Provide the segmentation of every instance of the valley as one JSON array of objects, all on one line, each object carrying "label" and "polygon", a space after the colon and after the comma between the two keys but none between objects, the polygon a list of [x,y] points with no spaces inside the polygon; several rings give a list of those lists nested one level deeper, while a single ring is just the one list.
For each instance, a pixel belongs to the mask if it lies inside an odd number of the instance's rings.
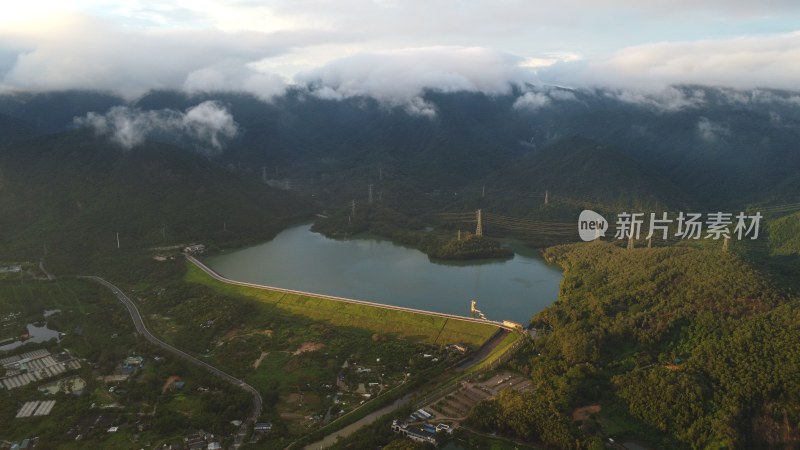
[{"label": "valley", "polygon": [[[419,408],[444,417],[455,431],[431,434],[443,446],[514,448],[522,441],[534,448],[609,449],[611,440],[655,448],[740,448],[789,445],[797,440],[797,400],[791,375],[799,367],[792,348],[797,329],[797,160],[791,146],[800,112],[781,109],[781,127],[770,122],[769,104],[750,104],[744,121],[721,89],[678,86],[685,95],[702,90],[710,102],[699,108],[666,112],[581,90],[569,91],[582,105],[554,101],[549,112],[513,109],[514,96],[426,93],[439,109],[435,119],[418,117],[366,101],[305,98],[297,90],[270,104],[245,95],[153,91],[136,100],[136,107],[182,110],[212,100],[224,103],[243,131],[219,152],[208,152],[160,135],[127,150],[71,120],[125,101],[102,93],[68,92],[18,100],[31,106],[22,113],[8,97],[0,97],[3,138],[0,151],[0,267],[15,267],[0,274],[3,314],[11,316],[5,338],[16,338],[46,310],[62,310],[45,322],[61,339],[28,343],[1,356],[40,350],[77,357],[81,364],[63,378],[79,377],[86,385],[81,396],[57,391],[50,416],[16,418],[26,403],[51,401],[33,385],[2,392],[1,429],[13,429],[6,441],[38,437],[41,448],[160,446],[190,442],[247,448],[300,448],[349,429],[331,448],[369,448],[389,445],[400,436],[391,429],[393,419],[416,428],[430,421],[412,417]],[[684,239],[673,221],[665,239],[615,239],[617,215],[625,211],[677,215],[681,212],[760,212],[764,217],[758,239]],[[612,220],[605,239],[580,243],[577,217],[586,208]],[[703,119],[728,124],[725,145],[709,144],[697,130]],[[198,243],[209,253],[198,257],[221,278],[186,260],[183,250]],[[137,336],[145,325],[155,339],[190,356],[195,364]],[[485,383],[509,376],[525,389],[493,389]],[[140,313],[136,328],[116,294],[121,292]],[[519,323],[524,330],[495,335],[505,319]],[[112,291],[75,276],[98,276],[117,287]],[[75,108],[62,113],[48,106],[67,98]],[[470,300],[488,320],[471,319]],[[753,162],[766,147],[776,158]],[[761,132],[770,132],[772,145],[756,142]],[[713,149],[727,156],[710,158],[697,149]],[[550,87],[541,95],[566,96],[566,91]],[[261,398],[261,412],[252,416],[253,398]],[[336,300],[330,297],[354,298],[378,304]]]}]

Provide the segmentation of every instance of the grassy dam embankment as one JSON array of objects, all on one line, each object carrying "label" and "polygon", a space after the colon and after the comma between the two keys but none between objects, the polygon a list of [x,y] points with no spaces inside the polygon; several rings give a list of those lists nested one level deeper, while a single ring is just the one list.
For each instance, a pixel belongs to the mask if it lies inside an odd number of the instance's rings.
[{"label": "grassy dam embankment", "polygon": [[467,318],[461,319],[435,313],[416,312],[405,309],[364,302],[340,300],[333,297],[293,292],[276,288],[262,287],[246,283],[229,282],[218,280],[189,260],[185,278],[187,282],[202,284],[213,289],[221,294],[246,298],[273,305],[285,311],[336,326],[355,327],[370,330],[377,333],[394,334],[422,342],[439,345],[458,343],[468,344],[474,348],[481,346],[502,326],[498,323],[473,321]]}]

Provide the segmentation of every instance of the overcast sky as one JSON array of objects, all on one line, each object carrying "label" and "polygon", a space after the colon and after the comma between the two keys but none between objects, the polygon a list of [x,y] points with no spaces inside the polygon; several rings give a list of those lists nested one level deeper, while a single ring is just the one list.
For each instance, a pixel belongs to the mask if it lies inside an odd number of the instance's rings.
[{"label": "overcast sky", "polygon": [[132,99],[153,88],[176,88],[190,91],[245,90],[266,99],[283,91],[287,85],[302,83],[320,97],[339,98],[355,95],[371,95],[382,100],[410,105],[424,88],[505,93],[510,85],[526,82],[586,86],[651,89],[683,82],[747,89],[764,87],[800,90],[800,2],[793,0],[569,0],[553,1],[511,0],[321,0],[254,1],[244,0],[90,1],[25,1],[4,3],[0,17],[0,91],[81,88],[111,90]]}]

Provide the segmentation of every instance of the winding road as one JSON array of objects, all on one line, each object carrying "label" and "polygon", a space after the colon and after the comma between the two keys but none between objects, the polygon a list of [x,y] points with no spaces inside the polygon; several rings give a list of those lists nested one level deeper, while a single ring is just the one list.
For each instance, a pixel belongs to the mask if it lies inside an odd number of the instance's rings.
[{"label": "winding road", "polygon": [[159,347],[196,365],[252,394],[253,402],[251,413],[235,435],[233,448],[237,449],[241,445],[246,434],[249,423],[254,423],[260,415],[262,410],[262,398],[258,390],[241,380],[161,340],[152,334],[146,327],[137,306],[123,291],[103,278],[95,276],[79,276],[79,278],[90,280],[102,285],[111,290],[126,307],[132,319],[136,329],[146,340]]},{"label": "winding road", "polygon": [[[95,282],[111,290],[127,309],[138,333],[153,344],[202,368],[253,395],[253,407],[250,415],[237,432],[234,438],[233,448],[237,449],[241,446],[246,435],[249,424],[254,423],[262,412],[262,397],[255,388],[241,380],[159,339],[148,330],[136,305],[121,289],[99,276],[78,276],[81,278]],[[459,364],[457,370],[462,371],[482,360],[512,329],[501,322],[497,322],[433,312],[363,301],[283,289],[232,280],[224,277],[217,273],[195,258],[187,255],[187,259],[213,278],[226,283],[264,289],[314,296],[342,302],[361,304],[377,307],[444,317],[451,319],[488,324],[498,327],[498,332],[484,344],[475,355]],[[410,399],[408,395],[344,428],[327,436],[323,440],[307,446],[306,449],[319,448],[328,445],[340,436],[345,436],[382,416],[400,407]]]}]

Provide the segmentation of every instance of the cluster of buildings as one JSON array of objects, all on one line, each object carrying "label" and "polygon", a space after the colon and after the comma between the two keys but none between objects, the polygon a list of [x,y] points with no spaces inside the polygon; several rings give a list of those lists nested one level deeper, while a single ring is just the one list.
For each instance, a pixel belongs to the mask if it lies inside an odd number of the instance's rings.
[{"label": "cluster of buildings", "polygon": [[[410,439],[416,442],[425,443],[429,443],[438,447],[438,442],[436,438],[438,432],[452,433],[452,430],[449,425],[442,423],[434,426],[426,422],[413,424],[406,421],[393,420],[391,426],[392,431]],[[416,414],[423,410],[419,410],[413,414],[409,419],[417,418]],[[426,413],[428,416],[433,417],[430,413]]]},{"label": "cluster of buildings", "polygon": [[185,253],[191,255],[203,254],[207,251],[205,245],[201,244],[192,244],[187,246],[183,249],[184,254]]},{"label": "cluster of buildings", "polygon": [[221,450],[223,445],[216,439],[214,435],[203,432],[200,432],[195,435],[186,438],[184,448],[192,450]]},{"label": "cluster of buildings", "polygon": [[46,349],[41,349],[0,359],[0,363],[6,371],[6,375],[0,379],[0,386],[8,390],[19,388],[35,382],[57,376],[69,370],[78,370],[81,366],[79,361],[66,352],[53,355]]}]

